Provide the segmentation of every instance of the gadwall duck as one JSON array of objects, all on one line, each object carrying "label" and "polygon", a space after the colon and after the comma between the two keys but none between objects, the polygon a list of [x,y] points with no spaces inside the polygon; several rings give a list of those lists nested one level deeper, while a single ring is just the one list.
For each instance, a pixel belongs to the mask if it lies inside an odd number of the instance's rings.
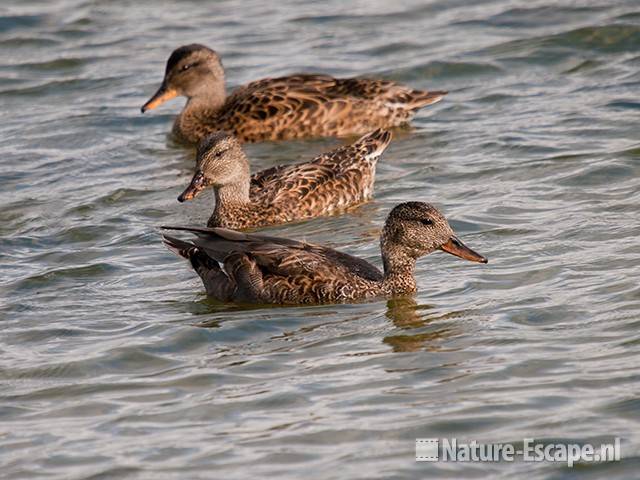
[{"label": "gadwall duck", "polygon": [[259,80],[238,88],[230,96],[226,95],[224,70],[217,52],[203,45],[191,44],[175,49],[167,61],[164,79],[159,89],[140,110],[144,113],[177,96],[187,96],[187,103],[174,122],[173,131],[180,141],[196,143],[214,131],[225,131],[233,133],[242,141],[280,140],[307,137],[360,135],[378,128],[392,128],[409,122],[418,109],[439,101],[448,92],[415,90],[392,81],[358,78],[336,78],[326,75],[302,74]]},{"label": "gadwall duck", "polygon": [[417,259],[439,249],[470,261],[487,263],[487,259],[464,245],[455,235],[444,216],[432,205],[420,202],[409,202],[395,206],[387,217],[381,236],[381,249],[384,272],[362,259],[322,246],[281,238],[245,233],[219,228],[161,227],[165,229],[187,231],[196,235],[196,240],[184,241],[165,234],[162,241],[174,252],[190,261],[191,265],[201,278],[209,296],[223,302],[274,304],[306,304],[347,302],[414,293],[416,289],[414,270]]},{"label": "gadwall duck", "polygon": [[215,191],[215,206],[206,226],[239,229],[260,227],[321,216],[368,200],[372,196],[377,161],[390,142],[391,135],[388,131],[376,130],[350,145],[341,147],[319,156],[310,162],[291,165],[282,165],[261,171],[250,177],[249,162],[238,140],[232,135],[221,132],[209,136],[198,146],[196,171],[189,185],[177,199],[181,202],[192,199],[210,185]]}]

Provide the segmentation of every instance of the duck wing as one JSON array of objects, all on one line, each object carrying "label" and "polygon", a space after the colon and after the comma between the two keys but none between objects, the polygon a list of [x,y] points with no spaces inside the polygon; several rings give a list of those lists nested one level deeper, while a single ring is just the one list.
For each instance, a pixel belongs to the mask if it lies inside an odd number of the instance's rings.
[{"label": "duck wing", "polygon": [[197,237],[188,243],[205,252],[213,259],[222,264],[230,254],[242,253],[254,260],[264,273],[287,277],[301,275],[318,274],[329,277],[339,275],[356,275],[367,280],[378,281],[382,280],[383,276],[379,269],[364,260],[330,248],[284,238],[240,232],[222,228],[184,227],[166,227],[160,227],[166,230],[186,231],[193,234]]},{"label": "duck wing", "polygon": [[390,131],[379,128],[366,134],[353,143],[348,145],[337,148],[332,151],[322,154],[314,159],[312,163],[325,165],[329,165],[336,170],[344,170],[356,166],[367,164],[375,164],[379,158],[389,145],[392,136]]},{"label": "duck wing", "polygon": [[437,102],[449,92],[443,90],[429,91],[414,89],[393,81],[367,78],[335,78],[329,75],[313,74],[296,74],[283,77],[262,79],[249,84],[243,89],[242,93],[271,91],[282,94],[299,91],[316,91],[329,98],[349,97],[373,101],[381,101],[405,106],[411,109],[416,109]]},{"label": "duck wing", "polygon": [[[231,116],[237,115],[254,120],[263,121],[273,117],[280,117],[301,111],[313,112],[332,99],[330,92],[331,86],[335,84],[335,78],[325,75],[307,75],[302,74],[275,78],[268,78],[252,82],[232,92],[226,102],[224,111]],[[343,108],[348,105],[342,104]]]},{"label": "duck wing", "polygon": [[391,107],[413,110],[435,103],[442,99],[449,92],[445,91],[426,91],[414,89],[392,81],[362,78],[348,78],[344,79],[336,79],[335,85],[330,88],[332,94],[359,98],[363,99],[379,101]]},{"label": "duck wing", "polygon": [[331,135],[342,136],[362,132],[378,127],[393,127],[409,120],[417,109],[440,100],[447,93],[442,91],[430,92],[415,90],[390,81],[361,79],[338,79],[325,75],[310,75],[300,74],[286,77],[263,79],[239,88],[230,95],[218,115],[217,122],[219,128],[232,130],[244,141],[284,139],[320,135]]},{"label": "duck wing", "polygon": [[230,99],[244,101],[252,96],[258,101],[255,105],[255,117],[263,120],[280,112],[292,110],[298,107],[309,108],[313,107],[318,103],[325,103],[332,100],[343,99],[354,101],[361,100],[379,102],[396,108],[400,107],[411,110],[417,109],[438,102],[449,92],[442,90],[430,91],[414,89],[393,81],[367,78],[335,78],[328,75],[298,74],[284,77],[263,79],[251,83],[233,93]]},{"label": "duck wing", "polygon": [[373,182],[375,164],[390,142],[392,133],[382,129],[377,129],[352,144],[340,147],[330,152],[322,154],[310,162],[287,166],[277,166],[258,173],[252,179],[252,196],[259,198],[270,204],[280,204],[292,201],[300,202],[318,193],[318,189],[328,192],[331,197],[344,197],[345,203],[351,203],[352,197],[367,197],[362,191],[368,189]]},{"label": "duck wing", "polygon": [[281,178],[282,174],[286,172],[292,166],[288,165],[279,165],[257,172],[251,175],[251,183],[250,188],[257,193],[261,190],[267,188],[272,182],[277,181]]}]

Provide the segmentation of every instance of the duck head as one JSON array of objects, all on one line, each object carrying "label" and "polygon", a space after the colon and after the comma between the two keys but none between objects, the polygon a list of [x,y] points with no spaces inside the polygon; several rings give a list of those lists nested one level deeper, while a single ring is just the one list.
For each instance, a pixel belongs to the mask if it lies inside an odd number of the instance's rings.
[{"label": "duck head", "polygon": [[199,143],[197,151],[197,161],[196,170],[190,184],[178,198],[179,203],[193,199],[202,191],[208,187],[220,188],[230,184],[243,183],[249,184],[249,164],[240,143],[235,136],[222,132],[217,132],[206,137]]},{"label": "duck head", "polygon": [[441,212],[431,204],[420,202],[406,202],[398,205],[392,209],[386,221],[381,239],[381,243],[385,265],[385,271],[393,269],[395,263],[401,264],[407,262],[413,264],[415,260],[438,249],[466,260],[482,263],[489,262],[486,258],[469,248],[458,238]]},{"label": "duck head", "polygon": [[195,97],[208,95],[213,98],[224,97],[224,70],[218,54],[213,50],[203,45],[197,44],[192,44],[180,47],[173,51],[167,62],[164,79],[159,89],[141,108],[142,113],[152,109],[177,96],[184,96],[190,99]]}]

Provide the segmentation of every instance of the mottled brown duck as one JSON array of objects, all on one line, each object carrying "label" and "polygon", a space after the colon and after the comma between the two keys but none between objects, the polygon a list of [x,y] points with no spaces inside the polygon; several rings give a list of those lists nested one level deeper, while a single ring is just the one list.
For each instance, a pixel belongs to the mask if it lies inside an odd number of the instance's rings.
[{"label": "mottled brown duck", "polygon": [[395,206],[387,217],[380,240],[384,271],[361,259],[323,246],[281,238],[240,232],[219,228],[162,227],[171,230],[184,230],[197,236],[189,242],[164,234],[163,241],[171,250],[188,260],[201,279],[209,296],[223,302],[274,304],[305,304],[350,302],[375,298],[409,294],[416,291],[414,272],[417,259],[438,249],[474,262],[487,263],[487,259],[467,247],[459,240],[442,214],[432,205],[420,202],[409,202]]},{"label": "mottled brown duck", "polygon": [[193,43],[174,50],[167,62],[164,79],[159,89],[140,110],[144,113],[177,96],[186,96],[187,102],[173,124],[173,132],[180,141],[195,144],[209,134],[218,131],[225,131],[235,134],[242,142],[253,141],[278,140],[308,137],[360,135],[378,128],[392,128],[409,122],[419,109],[439,101],[448,92],[415,90],[392,81],[361,78],[334,78],[328,75],[300,74],[259,80],[240,87],[227,96],[223,66],[217,53],[206,46]]},{"label": "mottled brown duck", "polygon": [[189,185],[177,199],[181,202],[192,199],[207,187],[213,187],[215,194],[214,210],[207,223],[208,227],[223,227],[237,229],[261,227],[325,215],[369,200],[372,196],[377,161],[390,142],[392,136],[388,131],[376,130],[353,143],[323,154],[309,162],[292,165],[281,165],[250,175],[249,162],[238,140],[232,135],[220,131],[207,137],[198,146],[196,171]]}]

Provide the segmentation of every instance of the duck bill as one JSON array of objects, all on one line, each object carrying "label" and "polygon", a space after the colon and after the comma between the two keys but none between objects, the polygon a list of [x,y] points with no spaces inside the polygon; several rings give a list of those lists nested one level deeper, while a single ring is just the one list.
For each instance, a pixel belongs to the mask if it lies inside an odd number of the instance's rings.
[{"label": "duck bill", "polygon": [[187,188],[179,195],[177,199],[180,203],[191,200],[197,196],[205,187],[203,175],[198,171],[194,176],[191,182]]},{"label": "duck bill", "polygon": [[168,88],[164,82],[163,83],[156,93],[141,107],[141,112],[144,113],[148,110],[150,110],[155,108],[169,100],[176,97],[179,93],[174,89]]},{"label": "duck bill", "polygon": [[440,247],[443,251],[461,258],[467,260],[480,263],[488,263],[488,259],[484,257],[468,247],[457,237],[454,234],[445,244]]}]

